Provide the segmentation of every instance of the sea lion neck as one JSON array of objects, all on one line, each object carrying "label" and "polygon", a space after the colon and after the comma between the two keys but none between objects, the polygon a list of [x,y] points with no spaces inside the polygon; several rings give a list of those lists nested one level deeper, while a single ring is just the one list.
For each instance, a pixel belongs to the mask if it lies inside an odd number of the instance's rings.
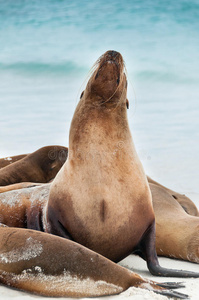
[{"label": "sea lion neck", "polygon": [[78,150],[76,149],[84,148],[84,149],[88,147],[88,145],[95,144],[97,148],[100,145],[107,144],[107,140],[110,141],[110,146],[112,140],[119,143],[121,141],[131,138],[131,135],[128,123],[127,116],[127,109],[125,103],[115,108],[105,108],[101,106],[91,106],[85,105],[84,99],[81,99],[78,105],[73,118],[71,125],[70,133],[69,138],[69,152]]}]

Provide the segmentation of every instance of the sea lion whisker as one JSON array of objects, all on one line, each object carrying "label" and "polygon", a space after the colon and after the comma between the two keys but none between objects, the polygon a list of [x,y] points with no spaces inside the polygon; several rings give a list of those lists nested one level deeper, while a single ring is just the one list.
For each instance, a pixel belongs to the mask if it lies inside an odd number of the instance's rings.
[{"label": "sea lion whisker", "polygon": [[[117,102],[115,108],[114,106],[113,112],[117,109],[120,104],[120,102]],[[121,100],[123,97],[122,98],[123,94],[124,92],[125,94],[125,86],[122,91]],[[127,106],[127,108],[128,108],[128,107]]]},{"label": "sea lion whisker", "polygon": [[102,105],[103,105],[109,102],[110,100],[111,102],[111,100],[115,95],[117,92],[119,88],[119,86],[117,86],[116,90],[114,92],[109,98],[99,104]]}]

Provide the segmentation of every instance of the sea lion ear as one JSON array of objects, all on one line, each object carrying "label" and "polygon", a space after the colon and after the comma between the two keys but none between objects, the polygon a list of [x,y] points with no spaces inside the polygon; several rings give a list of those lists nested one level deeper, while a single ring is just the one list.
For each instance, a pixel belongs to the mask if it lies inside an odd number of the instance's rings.
[{"label": "sea lion ear", "polygon": [[127,98],[126,100],[126,106],[128,110],[129,108],[129,102]]},{"label": "sea lion ear", "polygon": [[83,96],[84,92],[83,90],[80,96],[80,100]]}]

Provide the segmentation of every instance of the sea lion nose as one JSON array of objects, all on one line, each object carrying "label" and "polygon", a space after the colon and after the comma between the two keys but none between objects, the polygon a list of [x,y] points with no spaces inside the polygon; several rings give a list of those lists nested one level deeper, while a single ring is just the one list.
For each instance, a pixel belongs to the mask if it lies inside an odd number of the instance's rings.
[{"label": "sea lion nose", "polygon": [[107,52],[108,56],[111,58],[116,59],[119,55],[119,53],[117,51],[111,50]]}]

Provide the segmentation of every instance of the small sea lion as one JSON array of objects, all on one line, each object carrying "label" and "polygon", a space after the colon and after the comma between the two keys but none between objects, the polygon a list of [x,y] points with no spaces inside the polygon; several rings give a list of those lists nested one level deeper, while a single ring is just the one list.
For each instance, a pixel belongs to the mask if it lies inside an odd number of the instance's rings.
[{"label": "small sea lion", "polygon": [[46,183],[53,179],[64,163],[66,161],[68,150],[66,147],[60,146],[46,146],[36,151],[13,163],[5,167],[0,170],[0,186],[4,186],[17,183],[24,182]]}]

